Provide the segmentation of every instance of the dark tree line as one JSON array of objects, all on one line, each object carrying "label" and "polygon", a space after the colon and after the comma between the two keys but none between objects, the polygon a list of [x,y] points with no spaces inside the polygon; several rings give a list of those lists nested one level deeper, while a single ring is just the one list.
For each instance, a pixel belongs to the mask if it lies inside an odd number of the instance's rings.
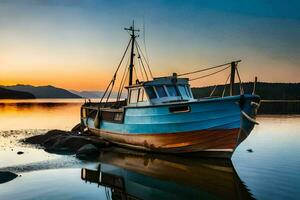
[{"label": "dark tree line", "polygon": [[[255,93],[259,95],[263,100],[300,100],[300,83],[272,83],[258,82],[256,85],[256,91]],[[215,87],[216,86],[210,86],[206,87],[192,88],[192,92],[193,92],[195,98],[199,98],[206,97],[210,96],[211,93]],[[245,93],[248,94],[252,93],[253,89],[253,82],[242,83]],[[222,96],[223,91],[224,89],[224,85],[218,85],[215,90],[213,94],[213,96]],[[239,88],[240,88],[238,83],[237,82],[234,86],[234,88],[235,94],[239,94]],[[225,91],[225,96],[229,96],[229,86],[227,83]]]}]

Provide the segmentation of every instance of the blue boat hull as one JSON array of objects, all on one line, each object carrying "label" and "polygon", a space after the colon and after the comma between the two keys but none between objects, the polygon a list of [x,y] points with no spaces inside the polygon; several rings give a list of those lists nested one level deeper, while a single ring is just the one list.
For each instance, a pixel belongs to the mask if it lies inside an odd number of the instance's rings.
[{"label": "blue boat hull", "polygon": [[[221,98],[206,99],[197,101],[172,104],[173,103],[157,106],[133,107],[124,107],[124,115],[122,123],[118,123],[104,120],[100,120],[99,125],[95,127],[95,118],[91,117],[87,118],[82,118],[82,122],[90,130],[94,133],[113,143],[134,148],[152,151],[172,153],[180,153],[201,152],[206,155],[212,154],[215,158],[215,154],[230,156],[238,144],[242,142],[249,134],[254,127],[254,123],[243,116],[242,111],[248,115],[248,117],[255,118],[259,97],[254,95],[240,95]],[[170,111],[170,107],[183,106],[188,107],[188,111],[174,113]]]}]

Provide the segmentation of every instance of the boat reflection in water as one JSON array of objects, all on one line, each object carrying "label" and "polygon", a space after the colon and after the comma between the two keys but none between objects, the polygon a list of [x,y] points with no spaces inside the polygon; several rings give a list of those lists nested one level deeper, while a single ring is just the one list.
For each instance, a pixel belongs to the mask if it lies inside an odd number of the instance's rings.
[{"label": "boat reflection in water", "polygon": [[104,187],[108,198],[115,199],[253,199],[250,193],[239,178],[230,160],[219,159],[195,158],[180,157],[172,155],[161,155],[144,153],[121,149],[111,149],[102,153],[99,157],[100,163],[96,169],[87,169],[83,168],[81,171],[81,179],[87,182],[92,182]]}]

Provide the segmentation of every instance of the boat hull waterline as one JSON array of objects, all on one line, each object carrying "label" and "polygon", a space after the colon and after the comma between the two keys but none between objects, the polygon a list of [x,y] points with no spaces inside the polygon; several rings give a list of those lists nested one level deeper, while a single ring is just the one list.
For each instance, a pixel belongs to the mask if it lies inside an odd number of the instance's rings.
[{"label": "boat hull waterline", "polygon": [[[125,107],[123,111],[124,115],[122,124],[103,120],[100,121],[99,127],[95,127],[95,117],[90,117],[82,118],[82,122],[93,134],[97,135],[110,142],[118,145],[136,149],[155,152],[187,154],[186,153],[210,157],[221,157],[230,158],[238,145],[249,135],[255,124],[244,116],[243,117],[242,111],[252,118],[255,118],[259,98],[255,95],[239,95],[227,97],[210,99],[185,103],[181,104],[189,107],[189,112],[170,113],[170,108],[175,104],[169,104],[162,106],[144,108],[134,107]],[[181,105],[176,102],[176,106]]]},{"label": "boat hull waterline", "polygon": [[155,152],[170,153],[182,153],[203,152],[203,155],[207,155],[215,157],[230,157],[237,143],[239,135],[240,129],[216,130],[208,130],[189,132],[176,133],[160,134],[140,134],[136,135],[111,133],[91,128],[90,130],[95,134],[115,144],[126,147],[142,150]]}]

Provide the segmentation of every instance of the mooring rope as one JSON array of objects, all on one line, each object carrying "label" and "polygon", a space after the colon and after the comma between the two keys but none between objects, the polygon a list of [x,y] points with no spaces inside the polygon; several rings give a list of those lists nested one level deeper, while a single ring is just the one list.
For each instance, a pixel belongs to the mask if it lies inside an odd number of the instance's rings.
[{"label": "mooring rope", "polygon": [[243,116],[251,122],[258,125],[259,124],[254,118],[250,117],[247,113],[242,110],[241,112]]}]

